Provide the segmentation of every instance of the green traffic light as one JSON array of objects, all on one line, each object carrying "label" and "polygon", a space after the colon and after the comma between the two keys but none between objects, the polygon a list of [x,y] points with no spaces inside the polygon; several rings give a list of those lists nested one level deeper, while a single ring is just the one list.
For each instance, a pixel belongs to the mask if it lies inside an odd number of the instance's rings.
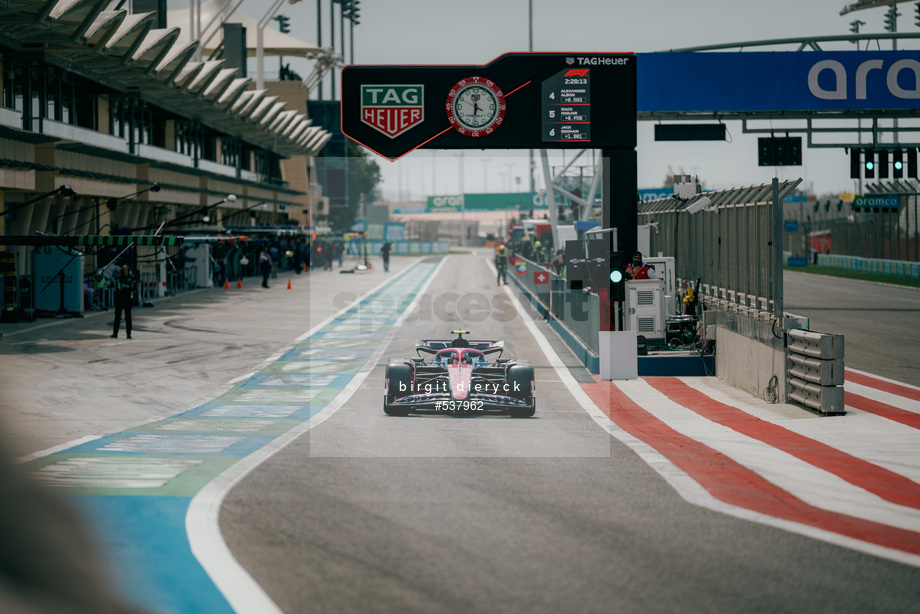
[{"label": "green traffic light", "polygon": [[875,166],[873,161],[867,161],[865,164],[866,169],[869,170],[873,170]]},{"label": "green traffic light", "polygon": [[613,283],[620,283],[623,279],[623,273],[618,270],[612,270],[610,274],[610,278]]}]

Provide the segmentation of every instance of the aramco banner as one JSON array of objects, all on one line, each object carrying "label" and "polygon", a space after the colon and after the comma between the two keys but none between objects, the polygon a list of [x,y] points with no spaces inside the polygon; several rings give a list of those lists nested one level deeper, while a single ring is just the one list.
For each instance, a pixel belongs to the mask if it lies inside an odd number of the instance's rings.
[{"label": "aramco banner", "polygon": [[853,207],[858,210],[865,209],[882,209],[893,210],[899,208],[900,198],[898,194],[873,194],[869,195],[861,195],[854,198]]},{"label": "aramco banner", "polygon": [[916,109],[920,103],[920,51],[868,51],[827,52],[667,52],[638,54],[637,95],[637,112],[718,111],[777,111],[781,110]]},{"label": "aramco banner", "polygon": [[475,210],[479,211],[498,210],[517,211],[528,213],[532,209],[541,209],[546,207],[542,193],[534,192],[514,192],[512,193],[477,193],[458,195],[446,195],[428,196],[427,201],[427,212],[444,212],[461,211],[461,205],[464,210]]}]

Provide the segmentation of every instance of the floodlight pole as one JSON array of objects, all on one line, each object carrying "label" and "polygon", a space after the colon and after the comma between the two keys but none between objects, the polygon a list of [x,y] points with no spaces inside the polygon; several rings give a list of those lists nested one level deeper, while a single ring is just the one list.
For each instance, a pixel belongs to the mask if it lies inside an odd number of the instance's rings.
[{"label": "floodlight pole", "polygon": [[784,323],[783,282],[782,249],[783,215],[782,203],[779,197],[779,189],[778,178],[774,177],[772,181],[772,238],[773,250],[772,261],[773,265],[772,286],[772,291],[774,306],[774,316],[779,322],[782,330]]},{"label": "floodlight pole", "polygon": [[[558,216],[555,199],[555,189],[554,180],[550,169],[546,150],[541,150],[541,158],[543,169],[545,188],[544,204],[547,206],[553,235],[554,246],[559,246],[558,230],[556,221]],[[604,228],[610,227],[605,223]]]},{"label": "floodlight pole", "polygon": [[[528,51],[533,52],[533,0],[528,0]],[[530,148],[529,153],[530,192],[532,196],[535,191],[535,173],[534,150]]]},{"label": "floodlight pole", "polygon": [[276,0],[274,3],[260,20],[257,25],[257,89],[264,89],[264,37],[263,33],[266,26],[280,8],[284,0]]},{"label": "floodlight pole", "polygon": [[[317,47],[322,48],[322,28],[321,24],[322,16],[322,0],[316,0],[317,18]],[[321,78],[318,83],[317,100],[322,101],[323,99],[323,79]]]},{"label": "floodlight pole", "polygon": [[202,30],[200,23],[200,0],[198,0],[198,13],[197,18],[199,31],[196,38],[200,40],[197,52],[199,61],[203,51],[212,38],[219,32],[224,23],[232,16],[244,0],[237,0],[237,3],[228,11],[221,11]]},{"label": "floodlight pole", "polygon": [[[330,0],[330,48],[334,56],[335,42],[335,17],[334,4],[339,0]],[[331,83],[330,100],[333,101],[336,99],[336,84],[334,71],[330,71]]]},{"label": "floodlight pole", "polygon": [[464,241],[466,232],[465,221],[464,185],[464,174],[463,170],[464,160],[464,155],[462,151],[457,154],[458,158],[458,188],[460,204],[461,224],[461,230],[459,238],[459,246],[463,247],[465,245]]}]

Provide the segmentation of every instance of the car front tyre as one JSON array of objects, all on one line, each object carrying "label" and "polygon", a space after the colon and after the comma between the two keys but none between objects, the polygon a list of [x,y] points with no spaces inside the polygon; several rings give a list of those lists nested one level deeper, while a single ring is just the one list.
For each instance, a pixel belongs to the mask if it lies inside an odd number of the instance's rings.
[{"label": "car front tyre", "polygon": [[534,370],[532,366],[528,361],[516,360],[509,363],[506,367],[506,383],[510,389],[509,396],[525,403],[525,406],[517,406],[509,408],[509,416],[516,418],[523,418],[532,417],[535,413],[535,399],[533,394]]},{"label": "car front tyre", "polygon": [[408,406],[392,406],[385,401],[384,404],[384,411],[386,415],[392,416],[403,417],[408,416],[412,408]]},{"label": "car front tyre", "polygon": [[535,399],[531,398],[530,405],[529,407],[513,407],[509,409],[509,415],[513,418],[527,418],[535,416]]},{"label": "car front tyre", "polygon": [[386,415],[403,417],[408,416],[412,408],[408,406],[396,406],[390,404],[398,398],[399,392],[405,396],[406,392],[413,389],[412,385],[414,380],[414,370],[412,364],[406,361],[393,360],[386,367],[387,392],[384,401],[384,411]]}]

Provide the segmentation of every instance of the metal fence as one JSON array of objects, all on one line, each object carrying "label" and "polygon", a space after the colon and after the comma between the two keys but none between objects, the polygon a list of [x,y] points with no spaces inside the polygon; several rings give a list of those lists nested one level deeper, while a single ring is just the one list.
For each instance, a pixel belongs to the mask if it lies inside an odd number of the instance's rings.
[{"label": "metal fence", "polygon": [[[184,269],[167,272],[166,289],[167,296],[173,296],[182,292],[196,289],[195,281],[197,273],[196,266],[188,266]],[[142,306],[150,304],[158,295],[158,286],[161,282],[156,272],[142,272],[138,276],[135,294],[137,305]],[[110,309],[114,307],[114,285],[108,284],[95,292],[95,304],[97,309]]]},{"label": "metal fence", "polygon": [[917,194],[905,194],[899,196],[899,205],[897,209],[878,209],[856,213],[853,223],[841,222],[830,224],[830,251],[834,254],[891,260],[898,260],[914,262],[920,262],[920,198]]},{"label": "metal fence", "polygon": [[[639,224],[652,224],[650,255],[675,257],[675,274],[679,282],[689,281],[696,286],[699,280],[700,300],[711,308],[733,311],[768,320],[775,318],[782,309],[782,209],[773,205],[795,190],[801,180],[705,193],[710,202],[705,207],[697,207],[703,194],[685,199],[675,197],[640,203],[639,208]],[[597,294],[567,289],[565,279],[529,260],[522,259],[520,274],[512,268],[509,272],[539,303],[595,353],[599,353],[600,304]],[[536,283],[534,274],[542,272],[548,276],[548,283]]]},{"label": "metal fence", "polygon": [[[639,204],[638,220],[640,225],[652,224],[650,255],[671,256],[675,257],[675,274],[680,284],[688,281],[695,286],[699,281],[700,301],[725,309],[742,310],[775,317],[782,308],[782,266],[781,257],[782,209],[773,207],[774,200],[780,202],[797,187],[801,179],[699,194],[687,199],[673,197]],[[711,202],[698,208],[704,196]]]},{"label": "metal fence", "polygon": [[186,265],[184,268],[171,270],[167,271],[167,282],[166,295],[171,296],[193,289],[197,287],[194,280],[197,278],[197,266],[192,266]]},{"label": "metal fence", "polygon": [[[509,277],[513,276],[537,301],[578,338],[588,348],[596,355],[600,353],[598,332],[600,327],[600,310],[598,294],[580,290],[568,290],[565,278],[557,275],[550,270],[524,258],[520,258],[523,266],[520,273],[512,267],[508,273]],[[547,275],[548,283],[535,283],[535,272]]]}]

